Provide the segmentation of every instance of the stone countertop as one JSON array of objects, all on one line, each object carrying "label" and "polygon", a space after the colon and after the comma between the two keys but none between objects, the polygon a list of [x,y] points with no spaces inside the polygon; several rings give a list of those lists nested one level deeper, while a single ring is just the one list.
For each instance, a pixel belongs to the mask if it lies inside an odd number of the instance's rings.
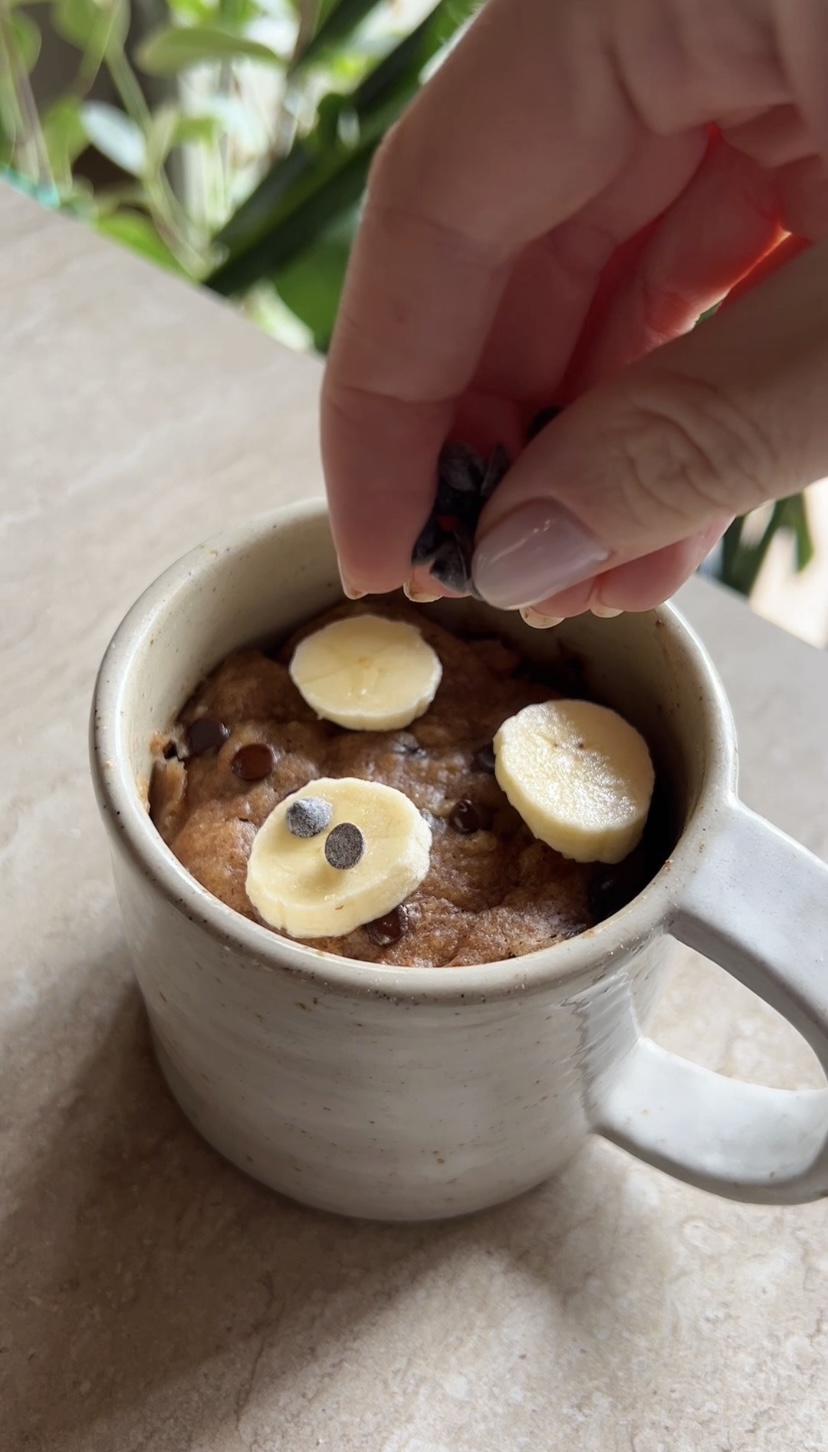
[{"label": "stone countertop", "polygon": [[[4,1452],[489,1452],[826,1452],[828,1205],[780,1209],[734,1205],[681,1185],[595,1140],[561,1178],[511,1204],[466,1220],[419,1226],[377,1226],[316,1214],[273,1195],[219,1160],[185,1122],[156,1071],[121,932],[86,764],[86,720],[95,669],[111,632],[134,597],[169,561],[229,520],[322,489],[316,442],[318,364],[282,350],[227,308],[7,190],[0,188],[0,420],[0,650],[2,654],[0,817],[2,1231],[0,1241],[0,1445]],[[828,659],[758,620],[735,597],[694,580],[681,601],[708,644],[730,692],[740,733],[746,801],[828,858]],[[661,1042],[724,1071],[794,1088],[819,1083],[810,1053],[785,1025],[703,959],[678,951],[654,1030]]]}]

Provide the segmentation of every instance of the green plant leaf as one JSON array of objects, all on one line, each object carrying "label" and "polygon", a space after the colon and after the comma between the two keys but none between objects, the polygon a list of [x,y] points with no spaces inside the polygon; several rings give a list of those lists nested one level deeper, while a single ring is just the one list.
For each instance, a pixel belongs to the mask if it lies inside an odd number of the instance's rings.
[{"label": "green plant leaf", "polygon": [[361,117],[384,110],[391,102],[401,110],[418,87],[423,69],[473,13],[478,0],[441,0],[417,27],[394,48],[364,79],[352,96],[352,105]]},{"label": "green plant leaf", "polygon": [[206,0],[166,0],[167,8],[172,15],[179,18],[187,24],[209,24],[215,19],[216,11],[216,4]]},{"label": "green plant leaf", "polygon": [[251,194],[230,218],[214,239],[217,243],[226,247],[234,254],[250,246],[265,233],[277,215],[285,198],[310,171],[315,161],[313,150],[301,140],[296,142],[287,155],[276,162]]},{"label": "green plant leaf", "polygon": [[[325,73],[334,94],[351,93],[364,77],[372,60],[376,63],[377,55],[354,47],[333,54],[325,59]],[[380,54],[380,58],[385,52],[384,47]]]},{"label": "green plant leaf", "polygon": [[[327,20],[329,14],[335,7],[339,0],[320,0],[318,16],[317,17],[317,28]],[[302,6],[302,0],[289,0],[293,7],[297,12],[301,10]]]},{"label": "green plant leaf", "polygon": [[328,348],[338,307],[356,224],[356,208],[320,236],[294,260],[275,273],[273,280],[280,298],[312,332],[316,350],[325,353]]},{"label": "green plant leaf", "polygon": [[206,286],[226,296],[241,292],[263,277],[272,277],[310,245],[346,211],[356,204],[362,193],[373,154],[379,141],[378,136],[344,159],[335,156],[322,173],[311,173],[300,199],[291,199],[280,216],[278,223],[247,249],[226,259],[206,280]]},{"label": "green plant leaf", "polygon": [[124,0],[56,0],[51,12],[51,19],[57,32],[86,54],[102,54],[108,42],[123,45],[128,31],[130,11]]},{"label": "green plant leaf", "polygon": [[216,115],[198,115],[180,114],[177,121],[175,132],[174,145],[197,142],[209,142],[215,139],[222,129],[221,119]]},{"label": "green plant leaf", "polygon": [[474,9],[475,0],[439,0],[428,16],[367,75],[350,95],[327,94],[319,104],[317,125],[309,136],[295,144],[290,153],[275,164],[214,239],[229,252],[208,280],[208,286],[225,295],[236,293],[279,270],[317,240],[320,231],[329,228],[342,211],[357,202],[374,152],[388,127],[398,117],[418,87],[422,70]]},{"label": "green plant leaf", "polygon": [[71,183],[73,163],[87,146],[87,133],[81,115],[81,103],[76,96],[66,95],[53,103],[44,113],[41,122],[41,127],[50,167],[56,179],[65,185]]},{"label": "green plant leaf", "polygon": [[175,255],[159,235],[149,218],[139,211],[120,210],[98,218],[96,226],[99,232],[123,244],[167,269],[180,273],[184,273]]},{"label": "green plant leaf", "polygon": [[252,0],[218,0],[216,11],[217,17],[221,25],[233,29],[239,28],[249,24],[261,16],[261,8]]},{"label": "green plant leaf", "polygon": [[0,161],[4,166],[12,167],[17,139],[24,127],[13,73],[10,66],[10,58],[4,45],[2,31],[0,31]]},{"label": "green plant leaf", "polygon": [[143,213],[146,201],[146,189],[140,180],[126,181],[118,184],[94,191],[94,209],[96,218],[109,216],[124,208],[136,208]]},{"label": "green plant leaf", "polygon": [[311,138],[311,143],[315,151],[324,152],[336,146],[340,138],[340,120],[346,107],[355,120],[358,133],[359,118],[355,114],[350,96],[345,96],[332,92],[322,98],[317,108],[316,123]]},{"label": "green plant leaf", "polygon": [[736,591],[740,588],[737,582],[739,560],[744,523],[744,517],[738,517],[728,527],[722,539],[721,552],[717,574],[720,581]]},{"label": "green plant leaf", "polygon": [[770,518],[758,540],[749,541],[749,532],[745,530],[746,517],[736,519],[727,530],[724,539],[719,577],[724,584],[746,597],[750,596],[756,583],[773,537],[778,527],[778,505],[775,505]]},{"label": "green plant leaf", "polygon": [[11,15],[10,20],[11,31],[19,58],[27,74],[31,73],[38,58],[41,46],[41,33],[39,27],[29,15],[21,11],[17,11]]},{"label": "green plant leaf", "polygon": [[781,526],[791,531],[794,537],[795,567],[797,572],[804,570],[814,557],[815,549],[810,529],[807,506],[807,496],[802,493],[781,501],[780,506]]},{"label": "green plant leaf", "polygon": [[370,12],[377,8],[377,0],[336,0],[321,20],[316,31],[293,68],[296,71],[313,61],[317,60],[326,50],[350,34]]},{"label": "green plant leaf", "polygon": [[147,163],[147,149],[145,137],[136,123],[115,107],[102,102],[85,102],[81,107],[81,116],[88,140],[99,151],[124,171],[139,178],[145,174]]},{"label": "green plant leaf", "polygon": [[72,181],[61,201],[61,209],[68,214],[82,221],[89,226],[96,226],[97,218],[97,208],[93,185],[85,177],[72,177]]},{"label": "green plant leaf", "polygon": [[814,547],[809,524],[805,494],[799,494],[775,503],[768,521],[759,539],[751,543],[745,543],[744,519],[737,519],[729,527],[724,536],[720,567],[718,576],[723,583],[747,597],[751,596],[775,535],[780,532],[789,532],[793,535],[795,568],[797,573],[807,567],[814,555]]},{"label": "green plant leaf", "polygon": [[[237,95],[212,94],[199,99],[200,117],[213,124],[219,132],[225,132],[239,141],[247,151],[253,154],[259,153],[268,146],[269,134],[265,121],[252,110],[250,104]],[[184,116],[184,123],[194,118]]]},{"label": "green plant leaf", "polygon": [[[287,212],[293,207],[305,206],[306,197],[326,184],[326,178],[335,176],[343,162],[330,159],[343,149],[335,144],[345,112],[357,119],[358,149],[371,148],[366,152],[368,164],[384,131],[397,118],[418,86],[421,69],[472,11],[475,0],[440,0],[421,25],[386,57],[351,94],[343,96],[331,92],[320,101],[317,126],[309,137],[296,143],[288,155],[277,162],[216,236],[216,242],[228,249],[229,255],[212,276],[217,290],[224,292],[229,278],[247,277],[246,285],[270,273],[268,239],[282,225]],[[246,251],[260,260],[262,270],[257,273],[253,263],[240,270],[235,265]]]},{"label": "green plant leaf", "polygon": [[171,76],[194,65],[212,61],[226,61],[243,58],[253,59],[272,66],[283,66],[283,60],[272,49],[261,42],[215,28],[201,25],[189,27],[164,27],[154,32],[138,47],[137,58],[139,66],[150,75]]}]

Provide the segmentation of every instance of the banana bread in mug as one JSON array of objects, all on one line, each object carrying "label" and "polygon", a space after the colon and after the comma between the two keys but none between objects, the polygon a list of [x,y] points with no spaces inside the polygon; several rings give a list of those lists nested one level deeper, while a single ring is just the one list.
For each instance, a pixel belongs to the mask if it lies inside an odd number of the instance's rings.
[{"label": "banana bread in mug", "polygon": [[[660,775],[650,804],[652,773],[646,748],[632,728],[598,704],[597,737],[577,713],[589,696],[579,662],[535,663],[498,638],[454,635],[413,605],[364,602],[340,605],[304,626],[274,650],[246,649],[231,654],[194,692],[169,734],[157,740],[149,803],[153,822],[178,859],[203,886],[235,911],[313,947],[344,957],[394,966],[459,966],[504,960],[542,949],[594,926],[636,896],[663,863],[671,846],[671,817]],[[590,861],[590,847],[603,803],[585,799],[580,775],[591,756],[590,792],[623,795],[624,842]],[[547,832],[549,782],[556,771],[571,802],[585,801],[583,822]],[[621,786],[607,766],[599,738],[606,725],[622,756]],[[555,726],[537,757],[531,729],[558,702]],[[548,747],[562,748],[551,768]]]}]

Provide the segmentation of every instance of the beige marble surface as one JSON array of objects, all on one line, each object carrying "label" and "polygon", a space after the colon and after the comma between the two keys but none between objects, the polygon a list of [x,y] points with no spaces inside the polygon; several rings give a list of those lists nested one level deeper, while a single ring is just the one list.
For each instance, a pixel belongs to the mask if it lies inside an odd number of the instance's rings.
[{"label": "beige marble surface", "polygon": [[[230,312],[28,202],[0,189],[0,648],[3,664],[0,704],[0,1037],[0,1446],[4,1452],[476,1452],[815,1452],[827,1449],[828,1211],[825,1204],[781,1210],[739,1206],[687,1189],[596,1141],[558,1182],[472,1220],[420,1227],[348,1224],[280,1200],[219,1161],[186,1124],[156,1073],[122,938],[86,768],[86,716],[95,667],[111,631],[136,594],[168,561],[228,519],[320,488],[315,429],[318,366],[280,350]],[[772,629],[713,587],[694,582],[684,605],[708,641],[731,693],[740,730],[745,798],[828,858],[828,658]],[[715,969],[685,952],[672,972],[656,1028],[661,1041],[726,1071],[789,1086],[816,1082],[811,1057],[790,1032]]]}]

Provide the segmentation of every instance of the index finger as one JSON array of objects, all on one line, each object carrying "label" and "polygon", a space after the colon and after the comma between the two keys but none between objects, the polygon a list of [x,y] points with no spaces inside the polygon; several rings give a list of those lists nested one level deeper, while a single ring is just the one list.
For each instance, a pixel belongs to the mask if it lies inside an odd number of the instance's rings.
[{"label": "index finger", "polygon": [[491,0],[386,142],[375,167],[331,352],[323,395],[322,440],[333,526],[344,576],[357,590],[392,590],[407,578],[410,548],[433,500],[435,462],[459,399],[472,380],[513,264],[530,242],[560,233],[562,224],[601,211],[600,202],[619,187],[622,174],[655,138],[685,139],[716,115],[721,120],[792,100],[791,82],[779,56],[803,17],[783,0],[702,7],[691,27],[682,0],[631,5],[613,0]]},{"label": "index finger", "polygon": [[376,163],[337,322],[323,390],[322,441],[334,533],[346,579],[358,589],[389,590],[408,578],[410,547],[432,504],[435,458],[450,426],[457,400],[471,382],[515,258],[527,243],[578,212],[622,167],[640,130],[608,59],[580,34],[585,21],[579,6],[521,0],[492,0],[389,138]]}]

